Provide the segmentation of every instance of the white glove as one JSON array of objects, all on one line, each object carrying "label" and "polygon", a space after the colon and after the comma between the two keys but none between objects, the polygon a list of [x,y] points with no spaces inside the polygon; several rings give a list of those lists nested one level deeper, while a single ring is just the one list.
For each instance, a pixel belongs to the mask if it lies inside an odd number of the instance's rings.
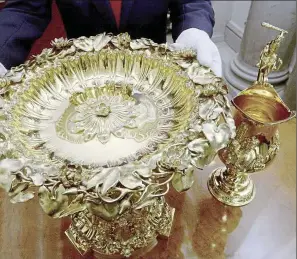
[{"label": "white glove", "polygon": [[3,77],[7,72],[6,68],[0,63],[0,77]]},{"label": "white glove", "polygon": [[193,49],[197,54],[197,59],[201,65],[209,67],[214,73],[217,77],[222,77],[222,63],[220,55],[218,49],[209,36],[206,32],[195,28],[191,28],[182,32],[177,39],[176,43],[172,44],[172,47],[179,50],[184,49]]}]

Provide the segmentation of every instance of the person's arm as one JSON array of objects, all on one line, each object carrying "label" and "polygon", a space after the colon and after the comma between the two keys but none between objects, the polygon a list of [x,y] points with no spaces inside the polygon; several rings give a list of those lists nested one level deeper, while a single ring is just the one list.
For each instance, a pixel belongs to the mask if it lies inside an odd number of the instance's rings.
[{"label": "person's arm", "polygon": [[11,67],[19,65],[25,61],[35,40],[41,36],[49,23],[51,19],[51,4],[52,0],[7,0],[4,8],[0,12],[0,62],[6,69],[10,69]]},{"label": "person's arm", "polygon": [[200,64],[210,67],[217,76],[222,77],[222,64],[220,55],[216,45],[212,42],[211,37],[213,32],[213,28],[215,23],[214,18],[214,12],[210,0],[172,0],[170,7],[172,24],[172,36],[175,42],[176,43],[172,45],[178,49],[189,48],[195,50],[197,54],[197,58]]},{"label": "person's arm", "polygon": [[174,42],[182,32],[190,28],[194,28],[205,31],[210,37],[212,36],[214,24],[215,24],[214,15],[214,11],[210,0],[172,0],[170,6],[169,5],[171,15],[172,27],[172,35]]}]

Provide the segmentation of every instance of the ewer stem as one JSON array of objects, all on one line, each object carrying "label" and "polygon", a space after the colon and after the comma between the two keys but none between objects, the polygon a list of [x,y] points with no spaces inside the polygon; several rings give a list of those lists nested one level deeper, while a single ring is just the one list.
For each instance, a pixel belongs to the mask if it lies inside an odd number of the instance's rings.
[{"label": "ewer stem", "polygon": [[254,199],[255,195],[255,186],[251,179],[249,175],[243,172],[237,171],[236,169],[224,168],[219,168],[214,170],[210,176],[208,182],[208,188],[211,193],[216,199],[225,204],[231,206],[243,206],[248,204]]}]

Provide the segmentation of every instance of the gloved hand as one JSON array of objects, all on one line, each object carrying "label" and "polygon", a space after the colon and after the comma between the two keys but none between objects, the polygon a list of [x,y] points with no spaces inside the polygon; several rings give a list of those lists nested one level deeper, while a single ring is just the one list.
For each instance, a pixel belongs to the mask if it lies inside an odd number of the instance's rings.
[{"label": "gloved hand", "polygon": [[6,73],[7,71],[5,67],[0,63],[0,77],[3,77]]},{"label": "gloved hand", "polygon": [[173,48],[178,50],[187,49],[193,49],[197,54],[197,59],[201,65],[207,66],[213,71],[216,76],[222,77],[222,63],[220,55],[218,49],[209,36],[206,32],[195,28],[191,28],[182,32],[178,38],[177,37],[176,43],[172,44]]}]

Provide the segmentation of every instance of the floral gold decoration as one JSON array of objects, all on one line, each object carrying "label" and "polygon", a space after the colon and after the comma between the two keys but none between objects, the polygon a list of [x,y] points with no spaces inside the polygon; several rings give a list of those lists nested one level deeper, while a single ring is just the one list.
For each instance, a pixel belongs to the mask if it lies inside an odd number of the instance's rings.
[{"label": "floral gold decoration", "polygon": [[0,186],[6,190],[13,203],[24,202],[38,196],[41,208],[52,218],[72,217],[72,224],[65,234],[82,255],[92,250],[99,254],[116,257],[132,255],[156,242],[156,237],[169,237],[175,210],[166,203],[165,196],[171,186],[180,192],[188,190],[194,182],[194,174],[212,161],[218,150],[225,148],[229,140],[235,136],[235,125],[226,95],[227,89],[223,80],[215,76],[210,69],[199,64],[193,51],[175,51],[167,44],[157,44],[148,39],[131,40],[128,34],[113,35],[101,34],[93,37],[73,39],[54,39],[51,47],[20,66],[12,68],[0,81]]},{"label": "floral gold decoration", "polygon": [[279,69],[282,62],[277,56],[277,52],[282,40],[287,32],[281,29],[266,23],[262,23],[262,26],[280,31],[280,34],[266,45],[260,56],[258,77],[252,86],[238,94],[232,101],[236,111],[234,117],[236,128],[236,137],[229,142],[229,144],[218,152],[220,158],[227,168],[218,168],[211,174],[208,183],[209,190],[215,198],[224,203],[231,206],[242,206],[251,202],[255,196],[255,187],[249,175],[250,174],[265,169],[273,160],[279,150],[280,144],[279,140],[278,125],[292,119],[296,115],[295,111],[291,111],[281,99],[272,85],[268,83],[268,75],[271,71]]}]

